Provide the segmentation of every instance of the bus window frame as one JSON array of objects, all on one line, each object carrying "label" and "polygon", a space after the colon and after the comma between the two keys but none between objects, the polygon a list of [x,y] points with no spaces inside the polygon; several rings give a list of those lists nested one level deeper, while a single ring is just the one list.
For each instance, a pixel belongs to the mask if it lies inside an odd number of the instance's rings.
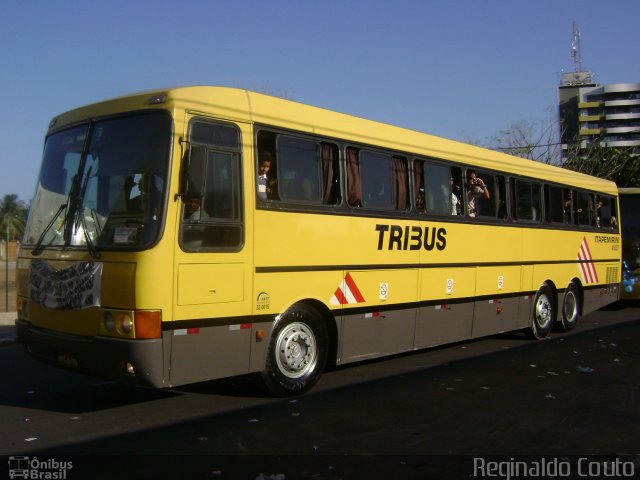
[{"label": "bus window frame", "polygon": [[[242,136],[241,130],[237,124],[200,116],[195,116],[189,120],[188,131],[189,147],[187,151],[188,160],[182,166],[181,178],[186,178],[187,182],[186,194],[182,196],[178,236],[178,243],[181,250],[188,253],[211,252],[238,252],[244,249],[246,231],[245,194],[243,170],[244,171]],[[198,196],[201,202],[200,209],[204,209],[204,200],[207,190],[208,162],[212,153],[226,154],[236,159],[236,164],[232,171],[236,182],[234,191],[232,192],[238,213],[236,219],[221,219],[221,217],[212,217],[205,219],[192,220],[185,218],[185,199],[191,196]],[[237,145],[234,147],[203,142],[198,140],[192,141],[192,131],[196,123],[202,123],[234,129],[237,135]],[[238,243],[231,245],[219,245],[203,246],[202,243],[198,244],[198,237],[195,233],[200,230],[199,241],[211,237],[206,234],[207,229],[221,227],[235,229],[239,228],[240,234]],[[198,161],[198,165],[205,168],[202,172],[202,182],[198,184],[202,191],[191,192],[189,178],[192,174],[190,160],[195,149],[204,149],[204,158]],[[191,230],[194,234],[195,240],[187,241],[185,238]]]}]

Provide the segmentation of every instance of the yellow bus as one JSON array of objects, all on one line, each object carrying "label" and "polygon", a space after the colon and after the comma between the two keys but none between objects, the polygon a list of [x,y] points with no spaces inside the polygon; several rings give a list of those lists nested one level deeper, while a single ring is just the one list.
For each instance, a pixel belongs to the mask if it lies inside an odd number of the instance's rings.
[{"label": "yellow bus", "polygon": [[313,387],[326,366],[340,365],[520,329],[542,339],[555,326],[570,331],[581,316],[618,299],[621,269],[617,188],[611,182],[421,133],[239,89],[203,86],[170,89],[127,96],[73,110],[53,118],[46,136],[42,165],[17,266],[18,314],[16,325],[20,341],[31,354],[61,366],[163,388],[259,371],[269,391],[279,395],[299,394]]},{"label": "yellow bus", "polygon": [[623,273],[621,298],[625,300],[640,300],[640,188],[619,188],[620,218],[621,216]]}]

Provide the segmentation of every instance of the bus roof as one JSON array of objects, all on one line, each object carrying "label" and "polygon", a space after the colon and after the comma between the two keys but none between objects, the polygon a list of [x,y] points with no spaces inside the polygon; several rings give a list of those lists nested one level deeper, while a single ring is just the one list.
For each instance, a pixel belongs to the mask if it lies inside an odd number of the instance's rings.
[{"label": "bus roof", "polygon": [[227,120],[268,125],[338,139],[356,144],[365,144],[417,155],[468,164],[478,168],[486,168],[607,193],[614,195],[618,192],[615,183],[569,170],[436,136],[267,95],[236,88],[211,86],[190,86],[150,91],[116,98],[69,111],[53,119],[49,127],[56,130],[70,124],[80,122],[89,118],[115,114],[119,112],[156,108],[162,108],[176,111],[184,109],[196,114],[200,112],[214,115]]},{"label": "bus roof", "polygon": [[620,195],[636,195],[640,194],[640,188],[623,187],[618,189]]}]

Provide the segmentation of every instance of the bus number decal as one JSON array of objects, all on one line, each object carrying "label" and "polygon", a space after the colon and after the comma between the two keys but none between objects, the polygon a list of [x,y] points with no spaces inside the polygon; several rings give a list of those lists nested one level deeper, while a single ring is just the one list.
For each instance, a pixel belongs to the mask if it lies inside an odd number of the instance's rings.
[{"label": "bus number decal", "polygon": [[265,292],[260,292],[257,297],[256,300],[256,310],[269,310],[270,308],[270,296]]},{"label": "bus number decal", "polygon": [[446,229],[442,227],[431,227],[405,226],[404,228],[400,225],[391,225],[377,224],[375,228],[378,233],[378,242],[377,249],[381,250],[385,249],[390,250],[419,250],[423,248],[429,252],[435,248],[440,251],[446,249]]}]

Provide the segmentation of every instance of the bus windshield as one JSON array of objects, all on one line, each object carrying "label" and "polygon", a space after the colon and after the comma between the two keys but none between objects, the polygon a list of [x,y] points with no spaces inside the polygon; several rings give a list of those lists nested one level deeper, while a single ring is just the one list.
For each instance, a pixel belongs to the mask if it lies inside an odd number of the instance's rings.
[{"label": "bus windshield", "polygon": [[163,216],[166,193],[171,126],[170,116],[159,112],[153,112],[87,123],[51,134],[46,138],[42,165],[23,242],[28,245],[37,245],[36,249],[57,246],[97,247],[101,249],[128,248],[140,249],[150,246],[158,237]]}]

